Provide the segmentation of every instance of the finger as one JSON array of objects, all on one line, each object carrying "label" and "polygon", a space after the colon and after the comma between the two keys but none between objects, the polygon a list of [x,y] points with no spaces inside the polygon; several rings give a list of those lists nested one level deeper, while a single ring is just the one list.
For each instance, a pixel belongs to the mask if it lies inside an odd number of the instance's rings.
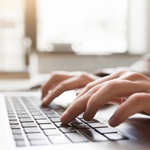
[{"label": "finger", "polygon": [[147,109],[150,113],[150,95],[143,93],[137,93],[139,94],[134,94],[128,98],[128,100],[123,103],[115,112],[113,116],[110,118],[109,123],[112,127],[118,126],[120,124],[126,120],[131,116],[139,112],[144,111],[144,113]]},{"label": "finger", "polygon": [[53,87],[53,85],[57,83],[65,80],[72,77],[71,75],[67,75],[64,73],[52,73],[52,74],[48,81],[43,85],[41,89],[42,91],[42,99],[47,95],[49,90]]},{"label": "finger", "polygon": [[136,86],[138,85],[134,83],[129,81],[123,80],[113,80],[108,82],[105,84],[101,87],[100,87],[98,91],[93,94],[89,99],[87,104],[86,111],[84,116],[86,120],[91,120],[94,116],[98,110],[100,108],[108,102],[115,97],[124,97],[129,96],[136,92],[145,92],[142,88],[141,86]]},{"label": "finger", "polygon": [[68,90],[70,90],[83,87],[83,85],[84,87],[86,83],[87,84],[80,76],[76,76],[71,78],[70,78],[64,81],[63,81],[56,86],[51,92],[51,93],[46,96],[43,100],[42,105],[43,106],[45,107],[46,106],[55,98],[64,92]]},{"label": "finger", "polygon": [[68,123],[74,119],[80,114],[85,111],[88,99],[89,99],[92,93],[96,92],[97,88],[94,88],[90,90],[89,89],[88,93],[85,94],[75,101],[69,106],[65,112],[61,117],[61,121],[64,123]]},{"label": "finger", "polygon": [[83,95],[90,89],[98,84],[104,83],[104,82],[115,79],[122,75],[122,74],[126,72],[127,71],[122,70],[124,71],[121,70],[119,71],[118,71],[115,73],[108,76],[102,78],[94,81],[90,83],[78,94],[77,98],[78,98]]},{"label": "finger", "polygon": [[62,123],[66,124],[72,121],[73,120],[79,115],[83,112],[84,112],[86,107],[88,96],[89,95],[85,95],[87,96],[85,100],[85,96],[84,98],[80,97],[81,98],[77,100],[72,103],[66,110],[62,115],[60,119]]},{"label": "finger", "polygon": [[148,79],[149,81],[149,78],[145,76],[144,75],[137,72],[126,72],[120,76],[119,79],[123,79],[133,81],[141,81],[146,79],[147,80]]}]

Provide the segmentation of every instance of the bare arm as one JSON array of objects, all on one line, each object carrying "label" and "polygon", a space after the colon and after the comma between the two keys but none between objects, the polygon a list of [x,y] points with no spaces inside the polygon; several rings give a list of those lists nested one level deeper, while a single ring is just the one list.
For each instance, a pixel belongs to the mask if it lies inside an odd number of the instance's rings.
[{"label": "bare arm", "polygon": [[140,60],[136,62],[132,65],[131,65],[130,69],[137,72],[141,73],[149,77],[150,77],[150,54],[149,54],[147,55],[146,55],[140,59]]},{"label": "bare arm", "polygon": [[121,66],[114,68],[106,68],[97,70],[93,72],[93,74],[98,76],[103,77],[111,74],[121,69],[121,70],[132,71],[140,73],[147,76],[148,77],[150,77],[150,54],[148,54],[146,55],[136,62],[131,65],[132,66],[126,67],[119,67]]}]

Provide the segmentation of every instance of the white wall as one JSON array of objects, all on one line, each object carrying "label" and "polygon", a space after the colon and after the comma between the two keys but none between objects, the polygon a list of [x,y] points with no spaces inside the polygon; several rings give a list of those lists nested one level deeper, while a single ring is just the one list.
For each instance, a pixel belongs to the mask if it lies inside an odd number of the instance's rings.
[{"label": "white wall", "polygon": [[133,54],[136,53],[143,54],[141,53],[150,51],[150,17],[150,9],[149,11],[150,5],[150,1],[148,0],[129,0],[128,12],[128,46],[129,52]]},{"label": "white wall", "polygon": [[141,54],[139,55],[133,55],[127,54],[99,56],[79,55],[75,55],[71,53],[44,53],[38,54],[38,58],[39,70],[41,72],[50,72],[54,70],[65,70],[72,71],[77,70],[92,71],[96,69],[110,67],[125,66],[129,66],[140,58],[141,56],[140,55],[148,52],[150,52],[150,16],[149,18],[150,10],[150,0],[129,0],[129,4],[128,29],[129,27],[128,34],[128,41],[129,45],[128,47],[129,51],[133,54],[137,53]]}]

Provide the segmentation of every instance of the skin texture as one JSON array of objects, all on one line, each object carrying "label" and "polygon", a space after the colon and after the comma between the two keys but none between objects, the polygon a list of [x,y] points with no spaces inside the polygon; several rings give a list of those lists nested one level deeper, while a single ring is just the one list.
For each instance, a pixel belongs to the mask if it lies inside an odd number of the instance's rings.
[{"label": "skin texture", "polygon": [[52,73],[48,81],[43,85],[41,89],[42,91],[42,97],[43,101],[42,102],[42,106],[46,106],[55,98],[61,94],[65,91],[69,90],[82,88],[86,86],[89,83],[97,79],[98,79],[98,77],[92,74],[84,72],[64,72],[60,71],[58,72],[52,72]]},{"label": "skin texture", "polygon": [[[68,123],[80,114],[84,112],[84,116],[83,116],[85,120],[90,120],[94,117],[96,113],[101,107],[107,103],[111,102],[115,103],[120,104],[115,112],[109,120],[109,124],[114,127],[125,121],[129,117],[136,113],[142,112],[149,115],[150,113],[150,79],[144,75],[139,73],[120,70],[112,74],[102,78],[96,78],[95,76],[91,76],[91,74],[82,73],[78,75],[74,75],[60,74],[56,73],[52,75],[48,82],[42,87],[42,93],[43,101],[41,105],[46,106],[56,97],[64,91],[68,90],[73,89],[84,87],[82,91],[78,94],[74,102],[69,106],[61,117],[62,123]],[[52,91],[48,94],[49,89]]]}]

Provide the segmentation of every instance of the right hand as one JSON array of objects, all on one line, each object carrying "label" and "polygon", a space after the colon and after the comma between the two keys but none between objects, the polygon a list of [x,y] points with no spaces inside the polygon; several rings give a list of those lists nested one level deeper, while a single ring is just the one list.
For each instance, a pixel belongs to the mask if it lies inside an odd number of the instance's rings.
[{"label": "right hand", "polygon": [[52,72],[50,77],[48,81],[43,85],[41,89],[42,89],[42,106],[46,106],[55,98],[64,92],[70,90],[82,88],[86,86],[89,83],[99,78],[99,77],[96,76],[90,73],[84,72],[63,72],[59,71],[57,72]]}]

